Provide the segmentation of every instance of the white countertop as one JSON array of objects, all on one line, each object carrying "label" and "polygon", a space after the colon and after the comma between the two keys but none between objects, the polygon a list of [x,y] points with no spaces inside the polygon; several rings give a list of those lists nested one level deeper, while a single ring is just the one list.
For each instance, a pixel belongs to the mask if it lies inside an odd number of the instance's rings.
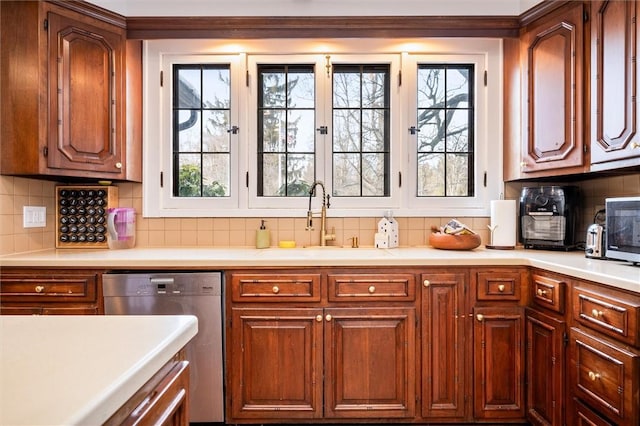
[{"label": "white countertop", "polygon": [[538,250],[490,250],[482,247],[469,251],[440,250],[429,247],[404,247],[391,249],[322,247],[285,249],[277,248],[258,249],[252,248],[136,248],[126,250],[90,249],[54,249],[0,256],[0,266],[83,268],[154,269],[172,268],[225,270],[231,268],[246,267],[363,266],[475,266],[520,265],[539,267],[547,270],[618,287],[640,293],[640,268],[627,262],[595,259],[587,259],[582,251],[569,252]]},{"label": "white countertop", "polygon": [[0,316],[0,425],[101,425],[138,390],[197,333],[197,319],[193,316]]}]

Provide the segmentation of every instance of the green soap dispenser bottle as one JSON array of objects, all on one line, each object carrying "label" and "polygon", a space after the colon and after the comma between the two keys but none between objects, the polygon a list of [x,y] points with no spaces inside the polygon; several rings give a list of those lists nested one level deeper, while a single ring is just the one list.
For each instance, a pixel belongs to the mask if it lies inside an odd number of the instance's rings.
[{"label": "green soap dispenser bottle", "polygon": [[266,248],[270,247],[270,231],[266,228],[265,223],[265,219],[261,220],[261,224],[260,228],[256,232],[256,248],[259,249]]}]

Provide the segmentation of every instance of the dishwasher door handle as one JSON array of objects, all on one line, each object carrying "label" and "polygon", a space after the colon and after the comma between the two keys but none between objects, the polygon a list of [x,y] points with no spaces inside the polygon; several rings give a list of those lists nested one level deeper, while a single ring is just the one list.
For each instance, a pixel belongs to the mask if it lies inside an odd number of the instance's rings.
[{"label": "dishwasher door handle", "polygon": [[154,277],[150,278],[150,282],[153,284],[173,284],[174,282],[174,278],[172,277],[159,277],[153,278]]}]

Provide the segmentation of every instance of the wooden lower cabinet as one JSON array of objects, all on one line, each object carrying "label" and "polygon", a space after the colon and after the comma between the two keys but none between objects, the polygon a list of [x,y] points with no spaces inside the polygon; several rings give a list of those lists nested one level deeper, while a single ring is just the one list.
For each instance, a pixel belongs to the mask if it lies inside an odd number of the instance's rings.
[{"label": "wooden lower cabinet", "polygon": [[520,307],[475,307],[474,311],[473,332],[474,402],[474,419],[494,420],[523,419],[525,414],[524,381],[524,309]]},{"label": "wooden lower cabinet", "polygon": [[233,361],[231,414],[234,419],[281,419],[415,417],[415,308],[296,308],[282,309],[260,308],[232,308],[231,354]]},{"label": "wooden lower cabinet", "polygon": [[527,340],[526,353],[527,418],[533,425],[550,425],[559,426],[564,425],[565,365],[565,347],[566,323],[556,318],[531,309],[526,309],[526,336]]},{"label": "wooden lower cabinet", "polygon": [[465,294],[466,273],[455,273],[436,272],[422,274],[422,319],[421,323],[422,377],[422,408],[421,413],[422,417],[451,421],[463,421],[468,415],[465,403],[465,395],[469,395],[469,364],[467,360],[470,353],[465,347],[469,333],[469,324]]}]

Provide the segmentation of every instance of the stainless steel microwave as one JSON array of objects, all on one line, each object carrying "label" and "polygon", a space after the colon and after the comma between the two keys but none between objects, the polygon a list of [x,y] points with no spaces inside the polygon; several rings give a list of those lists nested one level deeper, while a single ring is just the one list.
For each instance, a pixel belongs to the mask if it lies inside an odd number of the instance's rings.
[{"label": "stainless steel microwave", "polygon": [[605,199],[606,217],[606,256],[611,259],[615,259],[629,261],[635,264],[640,264],[640,197],[622,197],[620,198],[609,198]]}]

